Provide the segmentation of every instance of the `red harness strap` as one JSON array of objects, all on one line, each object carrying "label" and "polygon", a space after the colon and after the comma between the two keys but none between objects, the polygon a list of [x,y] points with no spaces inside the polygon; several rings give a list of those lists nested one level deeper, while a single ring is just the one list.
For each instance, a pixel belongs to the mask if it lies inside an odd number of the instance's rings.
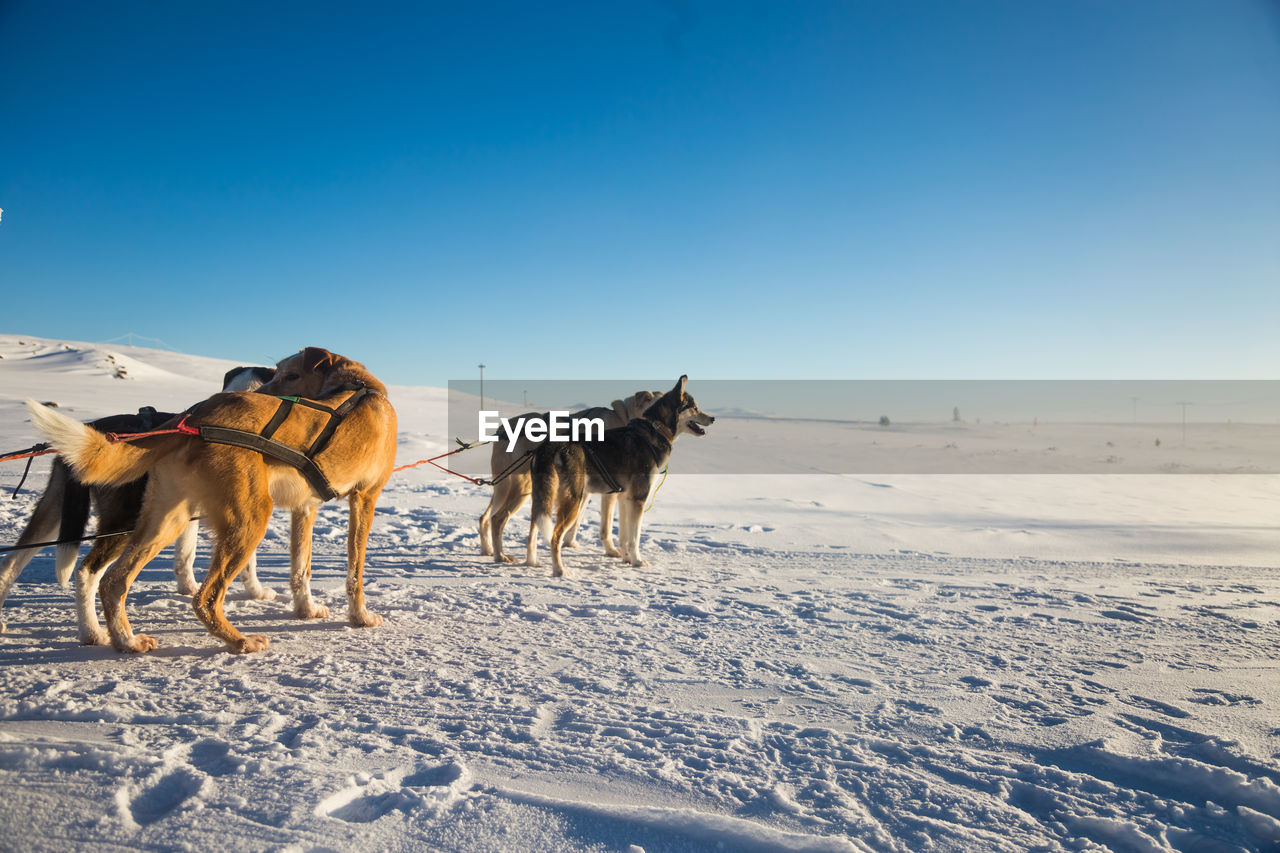
[{"label": "red harness strap", "polygon": [[487,481],[473,478],[461,473],[449,469],[435,461],[475,447],[475,444],[469,444],[449,452],[394,468],[392,473],[398,472],[424,464],[430,464],[441,470],[459,477],[476,485],[487,485]]},{"label": "red harness strap", "polygon": [[176,434],[199,435],[199,430],[186,424],[189,415],[184,414],[178,424],[173,428],[137,433],[106,433],[105,438],[112,443],[118,443],[124,441],[131,441],[147,437],[170,434]]}]

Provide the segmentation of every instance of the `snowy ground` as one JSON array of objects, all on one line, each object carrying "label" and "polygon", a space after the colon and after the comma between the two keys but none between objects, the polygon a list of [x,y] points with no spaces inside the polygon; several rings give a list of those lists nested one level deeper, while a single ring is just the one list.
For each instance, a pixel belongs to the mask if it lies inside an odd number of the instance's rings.
[{"label": "snowy ground", "polygon": [[[475,524],[488,490],[418,470],[395,476],[383,498],[370,542],[369,606],[387,619],[381,629],[352,630],[343,623],[345,507],[326,505],[316,529],[316,586],[335,618],[307,624],[291,619],[287,594],[287,519],[277,516],[262,549],[261,576],[282,595],[270,602],[246,601],[238,590],[228,612],[238,627],[272,637],[268,653],[234,657],[198,627],[187,601],[174,594],[166,553],[143,573],[129,602],[135,626],[161,638],[159,650],[136,658],[76,644],[71,596],[53,583],[51,552],[37,556],[9,597],[0,642],[0,849],[455,850],[1168,850],[1280,850],[1280,681],[1279,476],[1271,475],[852,476],[681,474],[679,444],[672,473],[645,525],[646,570],[607,561],[590,537],[568,554],[569,578],[479,558]],[[85,419],[146,404],[178,409],[208,394],[230,363],[138,349],[113,350],[0,335],[0,449],[36,442],[18,403],[25,396],[57,401]],[[405,462],[446,446],[442,389],[395,388]],[[17,501],[7,499],[22,466],[0,467],[0,542],[14,541],[44,480],[39,469]],[[695,452],[732,454],[713,428]],[[508,528],[507,549],[519,554],[527,515]]]}]

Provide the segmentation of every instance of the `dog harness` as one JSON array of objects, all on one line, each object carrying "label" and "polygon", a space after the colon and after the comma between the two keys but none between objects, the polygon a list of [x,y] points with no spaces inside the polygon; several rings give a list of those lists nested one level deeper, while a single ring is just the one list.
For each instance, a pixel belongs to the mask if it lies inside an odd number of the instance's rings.
[{"label": "dog harness", "polygon": [[[657,438],[665,444],[666,455],[670,453],[673,441],[666,426],[652,421],[646,418],[633,419],[632,423],[637,423],[647,428]],[[655,465],[662,467],[665,462],[664,454],[658,447],[656,442],[645,444],[654,459]]]},{"label": "dog harness", "polygon": [[612,494],[624,491],[623,487],[618,483],[606,466],[604,466],[593,449],[586,443],[582,443],[581,446],[584,452],[584,454],[608,486],[609,490],[606,494]]},{"label": "dog harness", "polygon": [[[596,470],[609,488],[608,494],[620,493],[624,490],[587,442],[580,443],[586,457]],[[666,436],[666,425],[656,424],[646,418],[635,418],[629,422],[628,426],[638,424],[645,427],[660,441],[665,443],[667,453],[671,448],[671,441]],[[663,452],[656,446],[656,442],[646,442],[645,445],[653,458],[656,466],[663,467],[665,460]]]},{"label": "dog harness", "polygon": [[[360,400],[374,392],[362,383],[350,383],[334,390],[355,392],[337,407],[330,407],[315,401],[295,396],[280,396],[280,404],[273,416],[258,434],[230,427],[204,425],[197,427],[200,438],[208,442],[243,447],[273,458],[297,468],[312,487],[326,501],[339,496],[314,459],[327,445],[342,421]],[[325,427],[304,452],[273,439],[274,434],[287,418],[295,404],[329,413],[329,419]]]}]

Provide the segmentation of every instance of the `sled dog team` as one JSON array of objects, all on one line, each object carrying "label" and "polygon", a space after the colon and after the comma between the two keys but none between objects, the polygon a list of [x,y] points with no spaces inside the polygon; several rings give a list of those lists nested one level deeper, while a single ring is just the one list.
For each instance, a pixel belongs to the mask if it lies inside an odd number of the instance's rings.
[{"label": "sled dog team", "polygon": [[[145,652],[158,646],[154,637],[133,631],[124,606],[130,586],[145,564],[176,540],[174,565],[179,593],[192,595],[195,614],[207,629],[235,652],[262,651],[270,646],[266,636],[241,634],[226,618],[223,599],[240,571],[251,599],[276,596],[257,579],[255,553],[275,506],[291,511],[290,582],[294,615],[300,618],[325,618],[329,611],[313,600],[309,584],[312,529],[320,503],[345,496],[349,506],[346,587],[349,623],[360,628],[380,625],[382,618],[366,609],[363,590],[365,551],[376,502],[395,465],[397,422],[385,386],[359,362],[311,346],[270,368],[238,368],[225,375],[224,390],[178,415],[146,409],[85,424],[32,400],[27,402],[33,423],[57,452],[48,484],[14,550],[0,561],[0,605],[21,570],[45,541],[79,539],[85,528],[91,502],[98,513],[98,533],[133,532],[96,540],[74,574],[80,642],[113,646],[118,651]],[[576,547],[577,529],[589,494],[601,494],[601,539],[607,554],[641,567],[639,541],[644,504],[679,434],[702,435],[715,418],[699,410],[682,377],[666,394],[645,391],[571,416],[602,419],[607,427],[601,441],[575,443],[495,442],[490,461],[495,487],[480,521],[481,552],[499,562],[513,562],[502,550],[502,530],[529,496],[533,499],[525,562],[536,567],[539,533],[549,541],[554,576],[564,575],[561,546]],[[204,583],[197,588],[192,574],[197,515],[212,530],[214,545]],[[58,544],[54,565],[59,582],[66,586],[79,552],[78,542]],[[154,435],[119,442],[115,435],[155,431]],[[106,628],[98,624],[94,592],[100,596]],[[526,413],[512,422],[548,418],[547,413]],[[619,544],[612,537],[614,509],[619,515]]]}]

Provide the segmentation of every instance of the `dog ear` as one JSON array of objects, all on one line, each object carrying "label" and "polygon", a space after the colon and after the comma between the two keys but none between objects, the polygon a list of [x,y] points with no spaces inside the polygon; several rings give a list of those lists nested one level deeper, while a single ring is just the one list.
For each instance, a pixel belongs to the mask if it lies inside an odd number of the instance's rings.
[{"label": "dog ear", "polygon": [[319,347],[307,347],[302,354],[302,368],[308,372],[323,372],[333,368],[336,362],[335,356],[327,350]]},{"label": "dog ear", "polygon": [[687,375],[682,375],[673,389],[672,393],[682,396],[684,394],[687,381]]}]

